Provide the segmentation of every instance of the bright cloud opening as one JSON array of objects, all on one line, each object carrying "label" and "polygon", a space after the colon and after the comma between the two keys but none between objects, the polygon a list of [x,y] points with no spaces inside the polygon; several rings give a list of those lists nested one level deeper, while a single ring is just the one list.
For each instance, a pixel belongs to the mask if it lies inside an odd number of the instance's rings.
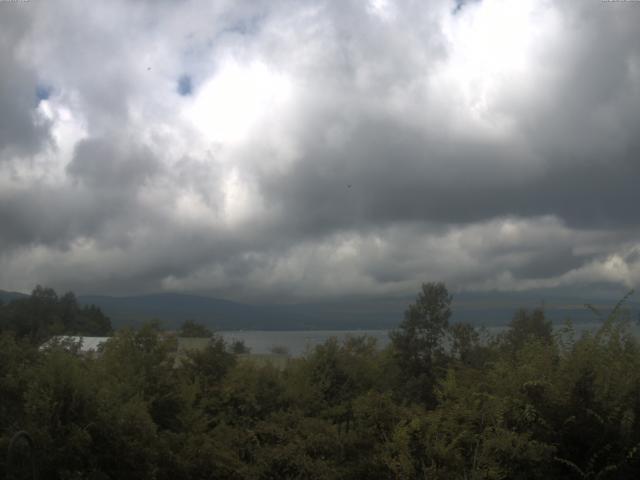
[{"label": "bright cloud opening", "polygon": [[219,143],[237,143],[245,139],[253,127],[259,122],[268,120],[289,97],[291,89],[290,80],[284,75],[275,71],[263,63],[255,62],[248,65],[241,65],[233,60],[224,65],[218,74],[209,80],[196,91],[195,97],[186,109],[185,115],[208,141]]},{"label": "bright cloud opening", "polygon": [[442,24],[443,31],[449,50],[449,55],[436,79],[439,86],[452,92],[467,114],[477,121],[491,120],[495,126],[506,127],[491,111],[506,90],[517,84],[521,87],[528,85],[529,81],[528,73],[537,66],[536,52],[551,41],[558,26],[557,14],[547,3],[534,0],[485,0],[481,2],[467,4],[459,13],[448,17]]}]

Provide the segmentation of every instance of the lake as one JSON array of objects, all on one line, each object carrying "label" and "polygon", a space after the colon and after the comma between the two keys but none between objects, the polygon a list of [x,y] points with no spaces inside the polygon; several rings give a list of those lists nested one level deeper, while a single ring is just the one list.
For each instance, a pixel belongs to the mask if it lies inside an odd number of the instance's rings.
[{"label": "lake", "polygon": [[[218,331],[228,343],[240,340],[255,354],[261,354],[270,353],[273,347],[285,347],[292,356],[302,356],[307,351],[333,337],[343,340],[350,336],[369,336],[375,338],[379,347],[383,349],[389,342],[389,330],[329,330],[307,331],[248,331]],[[575,323],[574,328],[577,339],[583,332],[596,330],[601,324],[593,322]],[[505,330],[505,326],[486,327],[486,334],[495,335]],[[636,335],[640,335],[640,328],[637,323],[631,323],[631,329]],[[564,325],[554,325],[555,330],[560,329]]]},{"label": "lake", "polygon": [[259,354],[270,353],[271,348],[278,346],[285,347],[292,356],[301,356],[309,349],[323,343],[331,337],[337,337],[340,341],[350,336],[367,336],[375,338],[381,348],[389,343],[388,330],[321,330],[317,331],[218,331],[228,343],[233,341],[242,340],[252,353]]}]

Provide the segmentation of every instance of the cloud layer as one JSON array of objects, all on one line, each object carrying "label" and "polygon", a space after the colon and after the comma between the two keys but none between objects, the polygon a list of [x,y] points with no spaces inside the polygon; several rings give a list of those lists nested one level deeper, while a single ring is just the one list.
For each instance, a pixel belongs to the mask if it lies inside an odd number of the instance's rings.
[{"label": "cloud layer", "polygon": [[631,2],[509,0],[351,1],[114,1],[100,4],[66,0],[55,3],[36,1],[0,4],[0,197],[0,288],[28,290],[37,282],[82,292],[131,293],[165,290],[199,292],[247,300],[290,301],[346,295],[402,295],[413,292],[422,280],[445,280],[455,289],[480,290],[586,286],[604,283],[633,288],[640,280],[640,187],[640,30],[640,6]]}]

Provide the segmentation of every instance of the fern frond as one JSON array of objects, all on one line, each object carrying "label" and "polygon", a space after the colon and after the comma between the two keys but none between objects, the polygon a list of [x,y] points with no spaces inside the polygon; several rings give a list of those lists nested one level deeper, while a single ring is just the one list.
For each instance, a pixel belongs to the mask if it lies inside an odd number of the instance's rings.
[{"label": "fern frond", "polygon": [[586,308],[596,315],[601,321],[604,321],[604,318],[602,314],[596,307],[591,304],[587,304],[584,304],[585,308]]},{"label": "fern frond", "polygon": [[630,296],[634,294],[634,290],[632,289],[630,290],[629,290],[615,306],[609,315],[610,318],[614,318],[618,313],[620,309],[628,299]]},{"label": "fern frond", "polygon": [[554,457],[555,461],[562,464],[567,467],[582,478],[586,478],[586,476],[582,469],[581,469],[574,463],[569,460],[558,457]]},{"label": "fern frond", "polygon": [[616,465],[609,465],[605,467],[596,475],[595,479],[597,480],[602,478],[606,475],[616,471],[617,469],[618,471],[618,466]]}]

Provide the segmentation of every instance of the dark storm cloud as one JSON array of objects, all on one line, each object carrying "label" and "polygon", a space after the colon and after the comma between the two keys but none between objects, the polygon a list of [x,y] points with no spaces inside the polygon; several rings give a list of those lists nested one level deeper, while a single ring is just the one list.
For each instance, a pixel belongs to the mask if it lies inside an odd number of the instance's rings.
[{"label": "dark storm cloud", "polygon": [[389,124],[363,125],[362,131],[352,132],[349,144],[338,152],[320,145],[311,147],[310,153],[291,170],[282,175],[269,176],[263,183],[267,196],[285,206],[294,228],[314,233],[366,224],[400,220],[457,223],[485,220],[504,215],[520,215],[525,216],[556,215],[572,226],[583,228],[614,228],[637,224],[637,206],[640,202],[640,160],[640,144],[634,139],[610,155],[600,154],[597,144],[579,160],[569,161],[559,152],[546,158],[539,157],[533,160],[548,163],[541,172],[512,159],[522,154],[509,145],[480,142],[458,142],[455,146],[445,143],[434,135],[430,136]]},{"label": "dark storm cloud", "polygon": [[139,213],[138,207],[118,190],[102,193],[80,187],[68,187],[63,191],[43,185],[36,189],[13,193],[9,198],[3,198],[0,208],[0,218],[4,226],[0,239],[0,243],[4,249],[11,249],[23,246],[47,246],[68,250],[75,239],[95,236],[99,236],[106,241],[109,237],[109,232],[104,232],[105,228],[118,225],[122,228],[131,228],[133,221],[127,216]]},{"label": "dark storm cloud", "polygon": [[571,246],[550,247],[531,254],[526,251],[521,265],[513,268],[512,273],[517,278],[541,279],[553,277],[578,268],[585,263],[585,257],[577,255],[575,255]]},{"label": "dark storm cloud", "polygon": [[0,219],[5,227],[0,237],[0,243],[6,250],[28,245],[41,245],[66,250],[79,238],[99,238],[105,246],[126,243],[128,234],[139,222],[142,214],[151,220],[157,217],[156,213],[147,211],[136,196],[139,189],[160,173],[161,166],[148,148],[127,139],[113,137],[108,139],[96,138],[81,140],[76,144],[71,161],[66,167],[66,173],[72,182],[62,187],[55,187],[43,181],[30,184],[15,182],[13,192],[0,194]]},{"label": "dark storm cloud", "polygon": [[[0,78],[0,245],[0,288],[23,288],[39,282],[108,293],[163,290],[203,291],[232,297],[286,300],[347,294],[407,294],[422,280],[441,279],[460,289],[524,289],[606,282],[634,285],[640,278],[638,247],[640,83],[640,8],[608,2],[459,1],[403,2],[381,1],[194,2],[115,2],[85,6],[72,1],[17,10],[11,22],[0,18],[0,59],[9,67]],[[508,8],[509,23],[498,14]],[[525,42],[517,35],[531,29]]]},{"label": "dark storm cloud", "polygon": [[[525,178],[528,174],[522,167],[509,165],[512,155],[517,155],[510,146],[490,145],[483,143],[460,142],[454,146],[442,141],[436,134],[428,135],[392,121],[372,123],[363,120],[363,125],[351,133],[348,144],[338,152],[320,145],[310,147],[310,154],[284,175],[269,177],[263,181],[268,196],[281,202],[291,213],[287,217],[303,231],[310,230],[314,233],[353,226],[400,221],[421,221],[448,223],[462,223],[492,218],[497,215],[514,214],[514,204],[505,201],[520,203],[520,196],[527,198],[529,192],[520,193],[524,189],[530,189]],[[544,206],[536,206],[532,214],[553,213],[544,211]],[[495,170],[500,170],[500,176],[494,175]]]},{"label": "dark storm cloud", "polygon": [[31,155],[40,150],[49,138],[49,123],[45,120],[38,117],[36,110],[37,102],[35,95],[38,83],[37,71],[20,61],[20,48],[31,22],[29,17],[24,10],[10,6],[2,5],[0,25],[0,63],[2,70],[0,77],[0,162],[15,154],[20,155]]},{"label": "dark storm cloud", "polygon": [[119,145],[116,139],[99,138],[80,141],[76,146],[73,160],[67,165],[67,172],[73,178],[79,180],[96,189],[108,189],[125,192],[133,188],[137,189],[153,176],[159,173],[161,167],[149,149],[138,145]]},{"label": "dark storm cloud", "polygon": [[[597,3],[587,6],[571,3],[564,6],[564,21],[576,29],[568,31],[564,42],[540,57],[531,74],[535,77],[549,71],[554,82],[542,80],[537,90],[520,105],[507,94],[517,94],[519,85],[512,85],[497,107],[515,123],[513,135],[501,139],[451,137],[451,126],[446,123],[447,111],[432,110],[418,126],[407,118],[382,115],[372,121],[370,105],[381,99],[371,90],[348,92],[356,98],[342,104],[340,93],[335,91],[333,111],[325,115],[323,124],[311,119],[303,157],[292,170],[264,179],[265,194],[284,205],[295,228],[313,233],[401,219],[457,223],[480,221],[504,215],[556,215],[569,224],[581,228],[612,228],[637,223],[637,205],[640,200],[640,143],[636,126],[640,119],[640,36],[634,26],[640,18],[640,9],[615,10]],[[359,119],[338,151],[325,141],[328,130],[355,116]],[[350,41],[353,82],[369,47],[360,36]],[[375,87],[387,92],[403,87],[402,71],[394,70],[395,75]],[[323,80],[313,83],[313,91],[323,92]]]}]

